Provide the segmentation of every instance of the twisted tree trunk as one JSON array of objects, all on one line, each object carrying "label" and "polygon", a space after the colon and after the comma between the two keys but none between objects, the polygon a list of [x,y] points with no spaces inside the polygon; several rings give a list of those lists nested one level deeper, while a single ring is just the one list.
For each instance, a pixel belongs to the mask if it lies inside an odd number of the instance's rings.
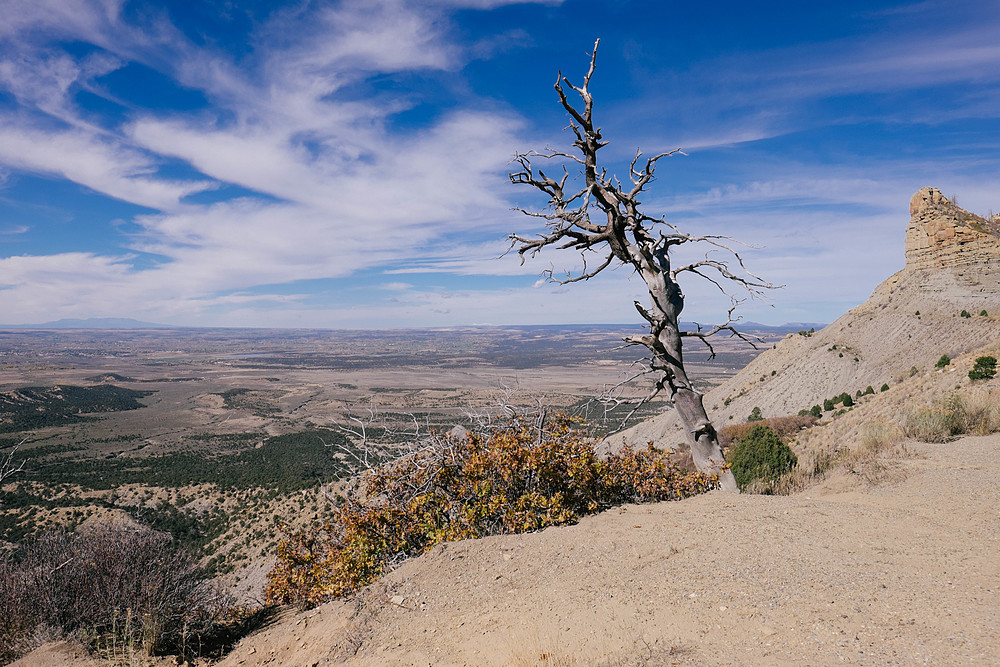
[{"label": "twisted tree trunk", "polygon": [[[684,305],[684,297],[677,283],[669,283],[656,277],[670,274],[669,266],[666,271],[659,271],[646,281],[652,305],[650,313],[657,322],[652,328],[657,331],[653,345],[654,363],[661,366],[662,377],[684,429],[684,433],[691,448],[691,457],[699,471],[719,475],[719,486],[725,491],[737,492],[736,480],[725,462],[718,436],[706,411],[702,394],[693,387],[684,368],[684,355],[678,317]],[[661,304],[666,304],[666,309],[661,309]]]}]

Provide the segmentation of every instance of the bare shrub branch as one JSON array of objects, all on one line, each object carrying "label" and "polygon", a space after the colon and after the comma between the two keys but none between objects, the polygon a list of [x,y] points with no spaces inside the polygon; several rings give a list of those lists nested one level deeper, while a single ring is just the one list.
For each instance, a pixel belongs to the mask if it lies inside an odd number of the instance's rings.
[{"label": "bare shrub branch", "polygon": [[15,462],[15,455],[20,447],[26,443],[26,438],[14,445],[0,463],[0,486],[4,481],[18,473],[22,473],[26,471],[26,465],[30,459],[25,458]]},{"label": "bare shrub branch", "polygon": [[581,517],[622,503],[673,500],[704,492],[716,486],[716,477],[683,471],[670,462],[668,453],[654,449],[626,450],[603,459],[596,454],[590,434],[577,428],[580,420],[559,416],[548,419],[545,411],[538,415],[496,420],[487,433],[437,434],[424,440],[421,448],[364,475],[366,483],[356,488],[352,500],[338,508],[334,519],[322,527],[287,535],[279,546],[277,563],[269,575],[268,598],[271,602],[316,604],[332,597],[350,595],[398,565],[402,560],[421,554],[440,542],[537,530],[547,526],[574,523]]}]

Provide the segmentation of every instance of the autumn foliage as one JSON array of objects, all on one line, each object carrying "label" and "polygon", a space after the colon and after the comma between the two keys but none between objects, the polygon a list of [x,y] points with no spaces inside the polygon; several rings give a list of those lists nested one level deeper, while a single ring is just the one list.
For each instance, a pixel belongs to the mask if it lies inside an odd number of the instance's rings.
[{"label": "autumn foliage", "polygon": [[682,499],[716,487],[716,477],[682,471],[669,462],[669,453],[652,448],[643,450],[628,449],[603,459],[595,453],[592,441],[568,418],[559,418],[545,431],[518,420],[488,433],[433,437],[419,450],[365,475],[339,508],[334,520],[319,528],[288,534],[279,547],[277,563],[269,575],[267,594],[269,603],[315,604],[334,597],[348,595],[371,582],[407,558],[419,555],[440,542],[528,531],[576,522],[579,518],[622,503]]},{"label": "autumn foliage", "polygon": [[762,424],[775,431],[783,440],[793,436],[802,429],[813,425],[818,421],[814,415],[801,415],[799,416],[787,416],[765,419],[759,422],[752,422],[730,425],[722,428],[719,433],[719,438],[722,445],[725,449],[743,438],[758,424]]}]

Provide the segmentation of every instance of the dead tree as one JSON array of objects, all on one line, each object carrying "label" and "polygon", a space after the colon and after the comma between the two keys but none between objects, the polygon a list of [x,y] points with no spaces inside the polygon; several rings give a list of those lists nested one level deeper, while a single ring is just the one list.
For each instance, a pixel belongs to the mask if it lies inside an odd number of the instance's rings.
[{"label": "dead tree", "polygon": [[[574,134],[573,153],[550,150],[517,154],[514,159],[521,169],[510,175],[511,183],[533,187],[548,196],[548,206],[540,211],[515,209],[545,221],[545,232],[533,237],[510,234],[511,250],[516,249],[522,260],[549,247],[581,251],[583,268],[560,279],[550,269],[543,274],[551,281],[563,284],[588,280],[610,267],[630,266],[647,285],[650,302],[649,308],[636,301],[633,305],[649,325],[649,334],[625,337],[626,344],[646,346],[650,353],[648,370],[655,375],[655,387],[646,401],[666,389],[682,423],[698,470],[719,474],[721,488],[736,493],[737,486],[731,472],[726,468],[716,432],[706,412],[701,394],[692,386],[683,365],[682,338],[699,337],[713,351],[708,337],[724,331],[748,341],[734,326],[733,311],[741,301],[726,290],[732,285],[755,296],[774,286],[747,271],[739,254],[729,244],[728,236],[694,236],[683,232],[662,217],[652,217],[642,212],[639,198],[653,179],[659,160],[680,153],[679,149],[644,158],[638,151],[629,166],[629,184],[625,184],[598,163],[598,151],[608,143],[593,120],[593,100],[589,87],[596,63],[598,39],[581,86],[575,86],[559,72],[555,86],[559,101],[571,118],[568,129]],[[678,323],[685,299],[677,278],[686,273],[697,275],[718,287],[733,302],[724,324],[682,332]],[[679,266],[671,265],[671,250],[690,243],[708,247],[703,259]],[[540,159],[557,161],[561,173],[554,179],[532,164]],[[570,175],[567,164],[584,177],[579,189],[566,190]],[[567,88],[580,98],[576,105],[567,97]]]}]

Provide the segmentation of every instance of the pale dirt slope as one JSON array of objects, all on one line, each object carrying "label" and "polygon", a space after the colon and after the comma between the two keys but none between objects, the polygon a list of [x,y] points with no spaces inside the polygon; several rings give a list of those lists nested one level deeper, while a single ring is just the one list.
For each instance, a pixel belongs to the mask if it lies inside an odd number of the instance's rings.
[{"label": "pale dirt slope", "polygon": [[220,666],[336,664],[359,665],[651,665],[998,664],[1000,632],[1000,434],[939,445],[909,444],[917,456],[897,463],[905,480],[893,486],[866,488],[856,480],[837,480],[790,498],[714,493],[684,502],[628,507],[583,520],[579,525],[531,534],[452,543],[400,567],[374,590],[365,610],[351,621],[352,608],[340,602],[292,616],[243,642]]}]

